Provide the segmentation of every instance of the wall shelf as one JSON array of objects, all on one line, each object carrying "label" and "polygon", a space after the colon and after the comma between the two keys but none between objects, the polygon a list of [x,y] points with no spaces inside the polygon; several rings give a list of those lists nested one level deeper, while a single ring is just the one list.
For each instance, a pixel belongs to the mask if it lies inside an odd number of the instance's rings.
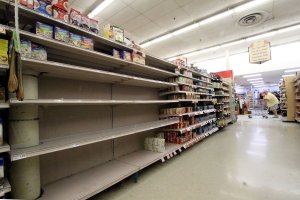
[{"label": "wall shelf", "polygon": [[11,192],[11,186],[8,180],[7,180],[5,177],[4,182],[3,188],[0,188],[0,197],[2,197],[7,193]]},{"label": "wall shelf", "polygon": [[173,94],[194,94],[199,95],[212,96],[212,94],[204,93],[195,92],[183,91],[168,91],[170,92],[165,92],[158,94],[161,96],[163,96]]},{"label": "wall shelf", "polygon": [[4,141],[2,145],[0,145],[0,153],[9,152],[10,150],[10,146],[6,143]]},{"label": "wall shelf", "polygon": [[6,109],[10,107],[8,103],[0,103],[0,109]]},{"label": "wall shelf", "polygon": [[174,117],[187,116],[192,117],[190,116],[195,116],[209,113],[216,112],[216,110],[214,109],[211,109],[203,111],[198,111],[186,113],[178,114],[162,115],[159,117],[164,118],[173,116]]},{"label": "wall shelf", "polygon": [[31,147],[19,149],[14,149],[12,146],[11,153],[11,160],[14,161],[27,158],[59,151],[78,147],[103,141],[105,141],[142,132],[155,129],[174,124],[179,122],[178,118],[170,118],[172,119],[161,120],[149,122],[127,126],[93,132],[84,133],[50,139],[40,141],[39,145]]},{"label": "wall shelf", "polygon": [[109,72],[97,69],[94,69],[83,67],[60,63],[51,61],[41,61],[32,59],[22,58],[23,68],[33,70],[46,76],[54,77],[71,79],[107,83],[126,85],[146,87],[163,88],[172,86],[176,86],[178,84],[174,84],[166,82],[149,79],[136,77],[132,76]]},{"label": "wall shelf", "polygon": [[64,105],[68,106],[77,105],[120,105],[141,104],[162,104],[175,103],[179,101],[174,100],[106,100],[86,99],[42,99],[32,100],[26,99],[22,101],[18,101],[17,99],[11,99],[10,101],[10,105],[16,106],[21,105],[30,105],[51,106],[55,106]]}]

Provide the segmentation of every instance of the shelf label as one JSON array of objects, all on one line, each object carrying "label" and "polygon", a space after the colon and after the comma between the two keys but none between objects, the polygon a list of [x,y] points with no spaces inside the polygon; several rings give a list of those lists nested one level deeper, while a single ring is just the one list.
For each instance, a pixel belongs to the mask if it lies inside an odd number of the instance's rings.
[{"label": "shelf label", "polygon": [[170,155],[168,153],[167,158],[168,159],[170,159]]},{"label": "shelf label", "polygon": [[182,152],[181,148],[177,149],[180,151],[178,152]]},{"label": "shelf label", "polygon": [[27,155],[25,153],[18,155],[14,156],[14,160],[18,160],[27,158]]},{"label": "shelf label", "polygon": [[165,162],[165,159],[163,158],[161,158],[161,162]]},{"label": "shelf label", "polygon": [[176,151],[173,152],[174,156],[177,155]]}]

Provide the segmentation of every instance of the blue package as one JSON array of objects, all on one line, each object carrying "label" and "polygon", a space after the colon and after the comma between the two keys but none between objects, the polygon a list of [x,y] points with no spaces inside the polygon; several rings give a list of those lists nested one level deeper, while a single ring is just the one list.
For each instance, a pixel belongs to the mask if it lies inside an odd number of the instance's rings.
[{"label": "blue package", "polygon": [[52,5],[51,0],[34,0],[34,10],[38,11],[39,12],[47,15],[52,16]]}]

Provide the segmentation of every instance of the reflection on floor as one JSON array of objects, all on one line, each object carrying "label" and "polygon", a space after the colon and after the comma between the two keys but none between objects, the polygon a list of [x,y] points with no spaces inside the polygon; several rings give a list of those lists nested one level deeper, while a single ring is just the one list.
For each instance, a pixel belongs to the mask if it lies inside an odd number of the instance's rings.
[{"label": "reflection on floor", "polygon": [[138,184],[131,181],[124,182],[121,187],[114,187],[97,195],[92,199],[103,200],[172,200],[272,200],[300,200],[300,125],[295,123],[284,123],[277,119],[264,119],[257,117],[250,119],[246,116],[240,116],[237,123],[228,127],[223,131],[209,138],[203,142],[186,151],[182,154],[164,163],[159,163],[146,169],[141,173]]}]

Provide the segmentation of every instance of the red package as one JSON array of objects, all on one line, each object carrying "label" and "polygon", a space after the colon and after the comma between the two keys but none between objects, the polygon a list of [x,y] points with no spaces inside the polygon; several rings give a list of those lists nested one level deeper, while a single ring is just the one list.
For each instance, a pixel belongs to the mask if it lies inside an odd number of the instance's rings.
[{"label": "red package", "polygon": [[27,6],[27,0],[18,0],[18,2],[20,5]]},{"label": "red package", "polygon": [[81,14],[80,12],[75,10],[72,8],[70,12],[70,24],[76,25],[77,26],[81,26]]},{"label": "red package", "polygon": [[52,5],[61,9],[65,11],[69,11],[68,10],[69,5],[68,0],[52,0]]},{"label": "red package", "polygon": [[64,22],[69,23],[69,16],[67,12],[59,8],[54,6],[53,9],[53,16],[55,19],[59,19],[59,20]]}]

